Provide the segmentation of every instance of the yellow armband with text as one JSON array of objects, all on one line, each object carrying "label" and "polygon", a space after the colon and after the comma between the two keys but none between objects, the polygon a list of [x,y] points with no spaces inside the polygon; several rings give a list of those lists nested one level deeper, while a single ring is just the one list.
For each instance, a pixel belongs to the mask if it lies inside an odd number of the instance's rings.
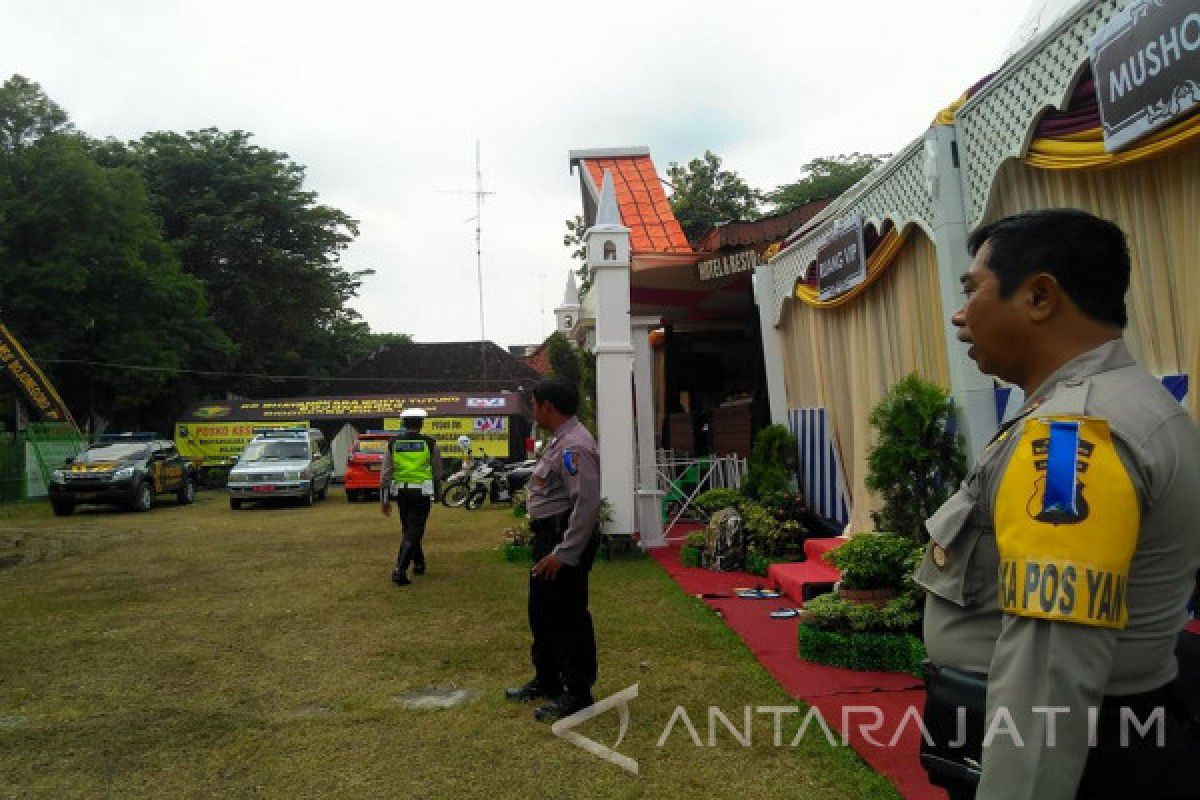
[{"label": "yellow armband with text", "polygon": [[1027,419],[1000,483],[995,503],[994,522],[999,557],[999,607],[1007,614],[1111,628],[1124,628],[1128,620],[1127,587],[1129,568],[1138,539],[1140,515],[1135,489],[1114,445],[1107,422],[1079,415]]}]

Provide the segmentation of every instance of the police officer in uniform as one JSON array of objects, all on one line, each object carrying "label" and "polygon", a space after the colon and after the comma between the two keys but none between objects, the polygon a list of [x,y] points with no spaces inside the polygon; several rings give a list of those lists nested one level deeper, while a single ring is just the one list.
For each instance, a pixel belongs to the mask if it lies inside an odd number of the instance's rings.
[{"label": "police officer in uniform", "polygon": [[433,438],[419,433],[428,414],[421,408],[409,408],[401,413],[403,429],[389,444],[382,463],[380,496],[382,513],[390,517],[393,499],[402,525],[403,538],[391,580],[398,586],[409,585],[408,568],[411,562],[416,575],[425,575],[426,563],[422,542],[433,498],[440,494],[442,467],[438,446]]},{"label": "police officer in uniform", "polygon": [[[967,301],[951,320],[982,371],[1021,386],[1028,399],[1016,417],[999,430],[959,489],[926,523],[931,539],[916,577],[927,590],[925,641],[929,655],[926,725],[937,742],[921,751],[932,782],[947,788],[951,797],[984,800],[1067,800],[1071,798],[1200,798],[1200,743],[1183,710],[1174,652],[1200,556],[1200,433],[1184,409],[1130,355],[1122,338],[1131,265],[1124,235],[1116,226],[1079,210],[1047,210],[1016,215],[983,227],[968,242],[974,261],[962,280]],[[1127,723],[1130,714],[1143,726],[1157,711],[1165,737],[1160,748],[1156,730],[1143,737]]]},{"label": "police officer in uniform", "polygon": [[552,701],[536,709],[534,717],[545,722],[570,715],[593,704],[591,689],[597,677],[597,655],[592,619],[588,609],[588,578],[598,544],[597,520],[601,501],[598,452],[594,439],[575,415],[580,398],[575,384],[557,379],[540,380],[532,389],[533,415],[538,425],[554,433],[540,455],[529,484],[528,510],[532,535],[534,564],[530,573],[528,607],[529,623],[533,639],[531,653],[535,676],[526,685],[505,692],[509,700],[525,702],[541,698]]}]

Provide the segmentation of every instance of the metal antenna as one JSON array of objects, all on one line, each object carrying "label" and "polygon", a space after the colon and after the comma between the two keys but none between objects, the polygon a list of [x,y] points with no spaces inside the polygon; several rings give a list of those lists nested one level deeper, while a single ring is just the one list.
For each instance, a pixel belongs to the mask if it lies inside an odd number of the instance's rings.
[{"label": "metal antenna", "polygon": [[495,192],[484,191],[480,159],[480,142],[476,140],[475,146],[476,176],[476,187],[474,192],[460,192],[452,190],[440,190],[458,194],[473,194],[476,202],[476,214],[465,221],[475,221],[476,257],[480,332],[481,375],[483,388],[487,386],[486,342],[482,269],[482,211],[484,196],[495,195]]}]

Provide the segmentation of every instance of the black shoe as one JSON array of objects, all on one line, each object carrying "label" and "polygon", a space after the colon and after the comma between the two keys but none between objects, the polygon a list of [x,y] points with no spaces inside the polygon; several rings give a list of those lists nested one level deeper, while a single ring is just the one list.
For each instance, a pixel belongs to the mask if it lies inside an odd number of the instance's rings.
[{"label": "black shoe", "polygon": [[510,701],[522,703],[540,699],[552,699],[558,696],[559,690],[548,688],[536,681],[531,681],[520,687],[505,689],[505,698]]},{"label": "black shoe", "polygon": [[411,585],[412,581],[403,573],[395,570],[392,574],[391,579],[394,584],[398,586],[404,586]]},{"label": "black shoe", "polygon": [[418,576],[426,574],[426,566],[424,562],[415,563],[413,567],[413,573]]},{"label": "black shoe", "polygon": [[589,696],[578,697],[574,696],[562,695],[556,700],[548,704],[538,707],[534,712],[534,718],[540,722],[553,722],[572,715],[594,704],[593,699]]}]

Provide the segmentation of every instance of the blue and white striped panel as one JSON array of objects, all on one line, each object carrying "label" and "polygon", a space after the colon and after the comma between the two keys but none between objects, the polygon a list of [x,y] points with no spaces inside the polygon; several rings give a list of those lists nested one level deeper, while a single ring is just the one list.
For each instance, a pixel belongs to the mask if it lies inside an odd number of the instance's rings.
[{"label": "blue and white striped panel", "polygon": [[821,516],[833,519],[844,524],[850,520],[850,510],[844,478],[837,452],[834,445],[825,408],[790,409],[788,413],[789,426],[798,443],[798,470],[800,483],[810,508]]}]

